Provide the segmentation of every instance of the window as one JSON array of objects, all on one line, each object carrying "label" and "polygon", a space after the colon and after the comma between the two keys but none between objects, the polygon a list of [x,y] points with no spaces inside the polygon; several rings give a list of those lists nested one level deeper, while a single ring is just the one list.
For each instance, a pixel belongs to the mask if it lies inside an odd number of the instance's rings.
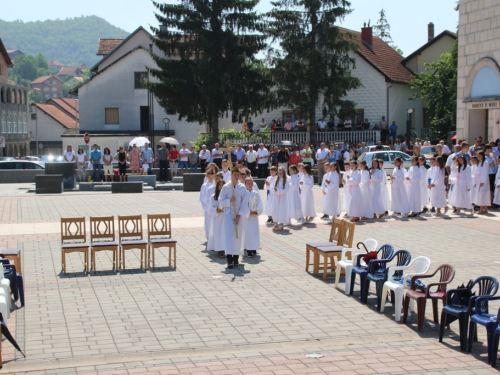
[{"label": "window", "polygon": [[42,89],[45,91],[49,91],[49,87],[46,86]]},{"label": "window", "polygon": [[53,94],[52,95],[53,98],[57,98],[57,93],[55,93]]},{"label": "window", "polygon": [[389,157],[387,152],[382,152],[374,154],[374,158],[377,159],[382,159],[384,162],[389,161]]},{"label": "window", "polygon": [[364,109],[356,109],[356,113],[352,122],[354,126],[360,126],[363,124],[364,120]]},{"label": "window", "polygon": [[287,121],[288,118],[291,118],[292,123],[293,122],[299,118],[299,112],[297,111],[285,110],[287,111],[282,111],[282,125],[284,125]]},{"label": "window", "polygon": [[146,89],[145,81],[148,81],[148,73],[146,72],[134,72],[134,88],[137,89]]},{"label": "window", "polygon": [[52,91],[54,92],[57,91],[57,87],[52,87]]},{"label": "window", "polygon": [[105,124],[119,124],[119,109],[117,108],[105,108]]},{"label": "window", "polygon": [[17,131],[18,125],[17,127],[18,122],[17,119],[18,121],[17,117],[14,117],[13,122],[13,133],[16,134],[17,132]]},{"label": "window", "polygon": [[8,123],[8,133],[11,134],[12,132],[12,117],[10,116],[7,117]]}]

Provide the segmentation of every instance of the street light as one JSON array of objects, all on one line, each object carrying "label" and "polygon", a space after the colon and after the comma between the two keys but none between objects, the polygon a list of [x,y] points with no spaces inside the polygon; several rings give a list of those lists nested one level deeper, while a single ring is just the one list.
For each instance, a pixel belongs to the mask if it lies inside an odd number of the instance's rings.
[{"label": "street light", "polygon": [[[165,125],[165,136],[169,136],[169,127],[170,119],[168,118],[164,118],[163,121]],[[168,128],[168,132],[167,134],[167,130]]]},{"label": "street light", "polygon": [[[38,124],[37,107],[37,103],[35,99],[35,117],[36,123],[35,134],[36,146],[35,155],[38,155],[39,146],[38,139]],[[40,92],[41,95],[41,90],[38,88],[34,88],[34,90]],[[38,94],[37,95],[38,97]]]},{"label": "street light", "polygon": [[407,142],[409,142],[411,138],[411,116],[414,111],[414,109],[413,108],[409,108],[407,111],[407,117],[406,130],[406,134]]}]

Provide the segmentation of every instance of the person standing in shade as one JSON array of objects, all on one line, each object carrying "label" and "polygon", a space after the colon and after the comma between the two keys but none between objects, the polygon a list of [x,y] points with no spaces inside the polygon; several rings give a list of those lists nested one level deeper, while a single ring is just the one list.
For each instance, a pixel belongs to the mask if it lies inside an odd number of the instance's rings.
[{"label": "person standing in shade", "polygon": [[259,143],[259,148],[257,151],[257,158],[258,174],[258,178],[267,178],[268,174],[269,153],[267,149],[265,148],[263,143]]},{"label": "person standing in shade", "polygon": [[142,164],[140,158],[140,153],[138,149],[137,151],[137,147],[134,143],[133,148],[129,153],[130,165],[132,175],[139,174],[140,165]]},{"label": "person standing in shade", "polygon": [[392,121],[392,123],[389,128],[390,136],[392,138],[393,142],[396,138],[398,128],[398,124],[397,126],[396,121]]},{"label": "person standing in shade", "polygon": [[269,159],[271,167],[273,166],[277,168],[278,163],[277,158],[277,157],[279,150],[277,146],[274,146],[272,151],[269,157]]},{"label": "person standing in shade", "polygon": [[247,167],[251,172],[251,176],[255,176],[256,175],[257,157],[257,152],[253,149],[253,145],[249,145],[249,148],[246,154],[247,166]]},{"label": "person standing in shade", "polygon": [[183,143],[181,148],[179,151],[179,160],[178,167],[182,172],[182,176],[187,171],[189,167],[188,164],[188,157],[190,153],[190,152],[187,148],[185,143]]},{"label": "person standing in shade", "polygon": [[312,151],[310,148],[308,143],[305,143],[304,146],[303,150],[301,151],[302,163],[311,166],[312,156]]},{"label": "person standing in shade", "polygon": [[199,159],[201,171],[203,173],[205,173],[206,169],[207,166],[211,157],[211,154],[209,150],[207,150],[206,145],[202,145],[202,149],[199,154]]},{"label": "person standing in shade", "polygon": [[150,148],[148,143],[146,143],[144,147],[144,149],[141,154],[141,160],[147,160],[148,166],[148,174],[152,174],[152,164],[153,150]]},{"label": "person standing in shade", "polygon": [[387,122],[385,116],[382,116],[382,118],[379,124],[379,125],[381,132],[381,140],[384,144],[386,142],[388,134],[388,129]]},{"label": "person standing in shade", "polygon": [[247,131],[251,133],[255,132],[254,131],[253,129],[254,123],[253,123],[251,118],[248,118],[246,125],[247,123]]},{"label": "person standing in shade", "polygon": [[238,161],[242,161],[244,163],[246,157],[246,153],[244,149],[243,150],[241,144],[238,144],[237,146],[237,150],[233,151],[233,155],[234,155],[236,159],[236,164]]},{"label": "person standing in shade", "polygon": [[322,186],[323,177],[325,174],[325,164],[329,159],[329,152],[324,142],[323,141],[320,145],[320,149],[316,152],[316,156],[318,173],[318,177],[319,185]]},{"label": "person standing in shade", "polygon": [[127,157],[126,153],[124,150],[123,146],[120,146],[117,156],[118,162],[120,181],[120,182],[124,182],[126,181]]},{"label": "person standing in shade", "polygon": [[196,151],[195,146],[191,147],[191,151],[188,156],[189,167],[190,169],[190,173],[197,173],[198,159],[198,154]]},{"label": "person standing in shade", "polygon": [[318,131],[325,131],[327,126],[327,122],[323,119],[325,118],[321,118],[318,122],[317,124],[318,128]]},{"label": "person standing in shade", "polygon": [[284,125],[284,129],[286,132],[290,132],[293,131],[294,127],[293,122],[292,124],[291,118],[287,118],[287,120],[285,124]]},{"label": "person standing in shade", "polygon": [[264,132],[268,130],[268,128],[267,123],[266,123],[264,118],[262,118],[261,122],[259,124],[259,130],[260,132]]},{"label": "person standing in shade", "polygon": [[160,148],[157,153],[157,162],[159,166],[160,170],[160,182],[166,182],[168,179],[169,157],[170,159],[169,151],[166,147],[166,143],[162,143]]},{"label": "person standing in shade", "polygon": [[178,159],[179,153],[177,150],[175,145],[172,145],[171,148],[172,148],[169,152],[169,163],[171,170],[172,176],[177,176]]},{"label": "person standing in shade", "polygon": [[278,169],[281,167],[285,170],[285,174],[288,170],[289,151],[284,147],[286,146],[282,146],[280,147],[280,151],[278,151],[277,157]]},{"label": "person standing in shade", "polygon": [[95,144],[93,145],[93,149],[91,152],[91,158],[93,170],[92,175],[92,181],[95,182],[101,182],[101,164],[102,154],[100,150],[99,151],[98,146],[99,145]]},{"label": "person standing in shade", "polygon": [[220,168],[218,169],[222,168],[222,163],[223,153],[220,147],[219,143],[216,143],[213,150],[211,155],[214,163]]}]

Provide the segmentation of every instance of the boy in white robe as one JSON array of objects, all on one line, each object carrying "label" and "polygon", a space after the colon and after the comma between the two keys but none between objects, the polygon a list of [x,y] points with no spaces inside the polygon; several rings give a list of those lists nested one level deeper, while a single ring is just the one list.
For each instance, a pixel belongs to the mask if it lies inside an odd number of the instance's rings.
[{"label": "boy in white robe", "polygon": [[[329,166],[330,162],[326,162],[325,164],[324,162],[324,168],[325,172],[322,179],[321,188],[323,196],[322,207],[326,206],[325,205],[325,199],[327,192],[328,187],[328,183],[326,182],[329,178],[330,170]],[[327,214],[326,213],[324,209],[322,209],[323,214],[322,219],[329,219],[329,215]]]},{"label": "boy in white robe", "polygon": [[[212,200],[212,196],[214,195],[217,183],[222,180],[222,176],[221,172],[217,172],[214,176],[214,182],[212,185],[208,186],[205,192],[205,196],[206,202],[205,202],[207,209],[209,236],[208,235],[207,250],[210,251],[214,251],[213,245],[213,241],[210,240],[210,237],[214,232],[213,228],[214,214],[210,212],[211,207],[213,204]],[[212,171],[207,172],[211,173]]]},{"label": "boy in white robe", "polygon": [[210,223],[210,230],[208,242],[207,246],[207,250],[210,251],[218,252],[220,258],[225,258],[224,245],[225,247],[224,238],[220,233],[223,233],[224,217],[224,210],[221,204],[218,199],[222,188],[224,186],[224,182],[222,179],[214,184],[215,187],[214,192],[211,196],[208,203],[209,207],[208,211],[211,218]]},{"label": "boy in white robe", "polygon": [[254,182],[252,178],[247,177],[245,181],[246,194],[245,201],[243,205],[242,215],[241,219],[245,234],[244,241],[244,249],[246,249],[248,257],[252,257],[256,255],[260,247],[259,221],[258,216],[263,213],[263,204],[259,192],[253,189]]},{"label": "boy in white robe", "polygon": [[231,172],[229,169],[229,164],[227,160],[228,159],[223,159],[222,162],[221,167],[222,165],[222,171],[221,171],[223,178],[224,182],[227,183],[230,181],[231,177]]},{"label": "boy in white robe", "polygon": [[207,181],[202,186],[200,190],[200,202],[204,211],[204,222],[205,236],[208,240],[210,228],[209,225],[210,221],[210,217],[208,213],[208,203],[210,196],[209,194],[207,198],[207,193],[209,188],[214,185],[215,174],[213,171],[209,171],[206,175]]},{"label": "boy in white robe", "polygon": [[289,167],[290,176],[288,181],[290,181],[288,202],[289,206],[288,210],[289,212],[289,219],[294,219],[298,221],[301,226],[304,222],[303,215],[301,207],[300,192],[299,194],[300,184],[300,178],[298,172],[298,167],[294,165]]},{"label": "boy in white robe", "polygon": [[265,210],[268,217],[267,223],[269,224],[273,224],[272,213],[272,203],[274,197],[271,193],[272,190],[275,184],[275,183],[277,176],[277,169],[274,165],[270,169],[270,176],[266,178],[264,189],[265,189],[267,197]]}]

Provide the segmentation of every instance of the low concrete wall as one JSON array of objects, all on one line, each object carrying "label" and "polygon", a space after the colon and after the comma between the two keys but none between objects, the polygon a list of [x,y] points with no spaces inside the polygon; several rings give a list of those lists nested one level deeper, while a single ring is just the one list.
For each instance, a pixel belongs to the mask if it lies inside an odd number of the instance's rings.
[{"label": "low concrete wall", "polygon": [[36,175],[45,175],[45,170],[0,170],[0,184],[5,183],[35,183]]}]

